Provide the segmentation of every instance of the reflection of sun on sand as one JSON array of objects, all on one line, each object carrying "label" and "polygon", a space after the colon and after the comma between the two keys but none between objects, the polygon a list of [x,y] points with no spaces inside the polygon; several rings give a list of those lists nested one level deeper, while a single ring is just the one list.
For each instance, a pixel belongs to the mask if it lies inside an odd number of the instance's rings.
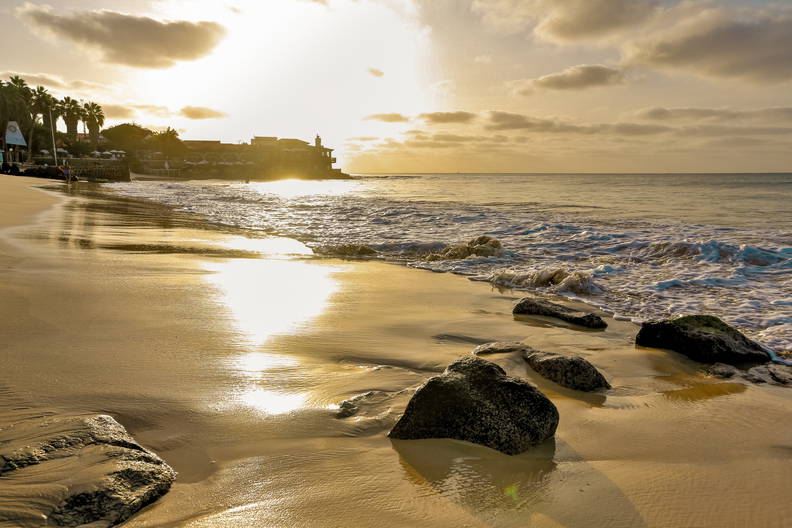
[{"label": "reflection of sun on sand", "polygon": [[[792,516],[788,499],[790,459],[789,389],[727,383],[703,376],[694,362],[664,351],[634,347],[635,326],[610,319],[607,331],[596,333],[514,319],[509,311],[515,296],[457,276],[434,274],[378,262],[307,259],[304,246],[283,240],[251,239],[209,228],[193,219],[150,204],[77,195],[36,224],[6,233],[13,245],[0,238],[0,329],[2,354],[0,416],[4,421],[23,398],[46,412],[106,412],[117,418],[139,442],[158,453],[180,473],[170,493],[126,523],[124,527],[351,526],[593,527],[770,526]],[[493,357],[509,374],[529,379],[555,402],[561,417],[555,442],[512,458],[479,446],[444,440],[390,442],[385,435],[402,412],[415,387],[473,348],[475,341],[523,341],[542,350],[579,353],[600,368],[614,388],[598,398],[583,396],[538,377],[518,357]],[[0,510],[18,508],[40,518],[38,498],[55,492],[49,472],[15,482],[15,494],[2,493],[9,480],[0,478]],[[11,203],[0,211],[0,221],[22,222],[55,201],[20,179],[2,183]],[[338,420],[332,404],[371,392],[354,416]]]}]

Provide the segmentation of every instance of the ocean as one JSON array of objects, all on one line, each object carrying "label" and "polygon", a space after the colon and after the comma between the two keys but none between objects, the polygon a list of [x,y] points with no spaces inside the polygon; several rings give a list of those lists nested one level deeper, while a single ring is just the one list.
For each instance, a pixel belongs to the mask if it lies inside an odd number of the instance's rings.
[{"label": "ocean", "polygon": [[[393,174],[357,176],[350,180],[253,182],[201,181],[179,182],[138,181],[105,185],[123,196],[156,201],[205,218],[210,223],[249,230],[252,237],[275,235],[296,239],[315,249],[362,243],[380,252],[380,257],[421,269],[458,274],[502,288],[551,293],[578,299],[613,313],[617,319],[636,321],[693,313],[708,313],[721,317],[774,350],[792,350],[792,174]],[[486,233],[501,241],[505,252],[497,257],[472,257],[462,260],[427,261],[427,255]]]}]

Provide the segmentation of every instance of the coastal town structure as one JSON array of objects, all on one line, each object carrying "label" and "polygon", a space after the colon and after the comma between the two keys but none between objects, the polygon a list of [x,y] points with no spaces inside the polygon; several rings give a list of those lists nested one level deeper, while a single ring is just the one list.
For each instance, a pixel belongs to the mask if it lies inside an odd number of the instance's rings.
[{"label": "coastal town structure", "polygon": [[337,160],[332,154],[334,149],[323,146],[321,137],[317,134],[313,144],[299,139],[270,136],[255,136],[247,143],[224,143],[218,140],[182,140],[186,149],[182,160],[169,160],[169,169],[178,168],[191,178],[202,175],[220,178],[224,174],[254,178],[279,178],[284,177],[307,178],[336,178],[348,176],[339,169],[332,167]]}]

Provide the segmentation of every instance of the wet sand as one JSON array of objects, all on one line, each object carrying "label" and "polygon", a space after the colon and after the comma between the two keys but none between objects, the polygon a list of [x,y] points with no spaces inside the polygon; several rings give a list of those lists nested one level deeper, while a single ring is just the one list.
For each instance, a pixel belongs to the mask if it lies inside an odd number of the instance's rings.
[{"label": "wet sand", "polygon": [[[124,527],[355,526],[504,526],[572,527],[785,526],[791,514],[789,475],[792,470],[792,390],[712,379],[698,373],[698,365],[674,353],[634,347],[635,325],[610,319],[605,332],[584,331],[538,319],[514,320],[510,308],[520,293],[494,290],[487,284],[385,263],[319,259],[293,240],[248,238],[249,233],[211,228],[198,220],[152,204],[102,197],[85,184],[62,199],[29,188],[47,182],[4,177],[3,228],[0,244],[0,348],[2,355],[0,421],[31,408],[60,413],[107,413],[118,419],[138,441],[159,454],[180,473],[177,482],[165,497],[125,523]],[[493,356],[509,373],[532,380],[558,405],[561,420],[555,441],[516,457],[452,440],[390,441],[386,436],[417,385],[483,341],[520,339],[537,348],[583,354],[604,373],[615,389],[601,395],[585,395],[564,389],[533,374],[517,357]],[[354,418],[335,418],[340,400],[373,391]],[[35,474],[26,483],[0,481],[0,487],[26,485],[42,494],[59,476]],[[34,507],[23,498],[15,499],[17,508]]]}]

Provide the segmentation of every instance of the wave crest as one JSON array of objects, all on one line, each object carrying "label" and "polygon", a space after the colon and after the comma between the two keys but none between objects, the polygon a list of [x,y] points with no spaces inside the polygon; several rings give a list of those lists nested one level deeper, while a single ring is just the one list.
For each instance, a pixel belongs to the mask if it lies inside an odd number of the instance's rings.
[{"label": "wave crest", "polygon": [[547,288],[553,291],[563,291],[587,295],[599,293],[603,290],[594,283],[592,273],[577,271],[569,271],[565,268],[553,267],[546,267],[533,270],[518,270],[510,269],[497,271],[488,276],[488,281],[494,284],[511,288]]}]

